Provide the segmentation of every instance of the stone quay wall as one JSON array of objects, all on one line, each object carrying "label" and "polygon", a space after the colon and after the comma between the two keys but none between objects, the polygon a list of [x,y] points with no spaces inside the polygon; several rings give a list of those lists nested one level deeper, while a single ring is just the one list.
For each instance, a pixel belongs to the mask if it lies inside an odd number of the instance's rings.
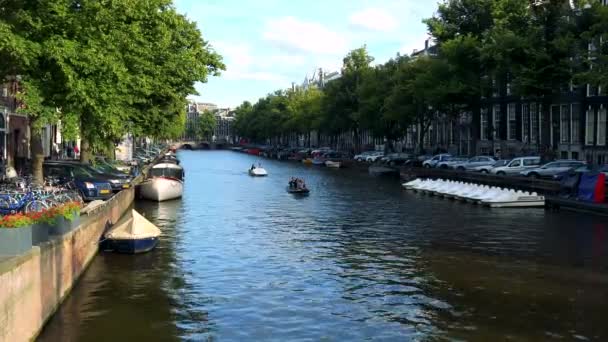
[{"label": "stone quay wall", "polygon": [[98,251],[98,243],[108,222],[114,223],[129,209],[134,199],[134,187],[120,192],[111,199],[88,214],[82,214],[80,226],[65,235],[52,237],[49,241],[34,247],[28,252],[19,256],[0,259],[0,341],[9,341],[14,342],[35,340],[47,321],[57,309]]}]

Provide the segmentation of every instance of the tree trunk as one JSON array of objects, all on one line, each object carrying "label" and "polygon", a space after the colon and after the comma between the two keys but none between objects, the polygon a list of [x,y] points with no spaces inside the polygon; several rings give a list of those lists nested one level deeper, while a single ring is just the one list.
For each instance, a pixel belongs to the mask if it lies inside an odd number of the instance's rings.
[{"label": "tree trunk", "polygon": [[43,168],[44,156],[42,140],[41,130],[34,127],[33,122],[30,122],[31,128],[31,143],[32,165],[32,172],[33,180],[34,184],[40,185],[44,185],[44,179]]},{"label": "tree trunk", "polygon": [[358,128],[355,128],[353,132],[354,134],[354,143],[355,153],[360,153],[361,151],[360,135],[359,130]]},{"label": "tree trunk", "polygon": [[87,137],[86,138],[86,134],[87,133],[82,130],[81,129],[81,134],[82,134],[81,138],[80,149],[80,162],[86,164],[90,163],[91,159],[91,153],[89,141]]}]

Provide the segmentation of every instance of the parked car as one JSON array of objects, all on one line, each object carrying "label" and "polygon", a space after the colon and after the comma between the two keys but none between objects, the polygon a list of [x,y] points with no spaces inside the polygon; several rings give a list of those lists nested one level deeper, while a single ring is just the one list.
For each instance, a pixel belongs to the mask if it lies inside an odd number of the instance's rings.
[{"label": "parked car", "polygon": [[465,163],[468,159],[469,158],[461,157],[451,157],[446,160],[438,162],[435,166],[435,168],[446,169],[453,168],[453,165],[458,164]]},{"label": "parked car", "polygon": [[436,155],[429,159],[424,161],[422,164],[423,167],[428,168],[436,167],[436,165],[440,162],[446,161],[453,157],[449,154],[438,154],[440,155]]},{"label": "parked car", "polygon": [[540,167],[532,169],[525,170],[520,172],[520,175],[527,177],[536,178],[553,178],[553,176],[583,165],[586,163],[581,161],[575,160],[555,160],[557,161],[550,162]]},{"label": "parked car", "polygon": [[540,164],[540,157],[536,157],[520,157],[512,159],[506,166],[495,167],[490,170],[490,173],[497,175],[519,175],[519,173],[526,170],[531,169],[537,168]]},{"label": "parked car", "polygon": [[90,172],[85,168],[73,162],[47,161],[43,163],[43,168],[45,175],[58,179],[62,183],[73,182],[84,201],[101,200],[109,199],[113,194],[112,187],[107,178]]},{"label": "parked car", "polygon": [[495,165],[496,161],[495,157],[485,156],[475,156],[462,163],[455,163],[450,165],[451,168],[461,171],[471,171],[478,167]]},{"label": "parked car", "polygon": [[82,165],[85,167],[90,171],[91,171],[108,178],[108,180],[111,185],[114,192],[118,192],[124,189],[130,188],[131,186],[132,177],[112,168],[105,167],[104,165],[97,164],[92,166],[88,165]]},{"label": "parked car", "polygon": [[390,166],[403,165],[409,161],[414,159],[413,156],[407,153],[391,153],[381,158],[381,162],[390,165]]},{"label": "parked car", "polygon": [[118,161],[113,160],[115,161],[108,160],[104,158],[99,157],[94,161],[98,164],[102,164],[112,168],[126,174],[131,174],[131,170],[132,162],[131,165],[126,165],[128,164]]},{"label": "parked car", "polygon": [[478,172],[487,174],[490,173],[491,169],[493,168],[505,166],[512,160],[510,159],[501,159],[503,160],[498,160],[493,163],[494,164],[478,166],[471,169],[470,171],[474,172]]},{"label": "parked car", "polygon": [[354,156],[353,159],[359,162],[365,161],[367,157],[371,155],[377,151],[366,151]]},{"label": "parked car", "polygon": [[383,157],[384,157],[384,152],[375,152],[370,155],[366,157],[365,161],[373,163],[379,160]]}]

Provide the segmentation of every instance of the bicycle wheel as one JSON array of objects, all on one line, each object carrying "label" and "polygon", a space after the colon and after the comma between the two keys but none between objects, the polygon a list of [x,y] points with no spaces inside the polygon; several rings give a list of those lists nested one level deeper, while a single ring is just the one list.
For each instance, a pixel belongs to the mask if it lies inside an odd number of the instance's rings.
[{"label": "bicycle wheel", "polygon": [[6,210],[10,209],[10,204],[8,200],[9,199],[4,198],[0,198],[0,209],[2,209]]},{"label": "bicycle wheel", "polygon": [[34,200],[29,202],[25,205],[24,212],[27,213],[38,212],[48,208],[48,206],[45,202],[38,200]]}]

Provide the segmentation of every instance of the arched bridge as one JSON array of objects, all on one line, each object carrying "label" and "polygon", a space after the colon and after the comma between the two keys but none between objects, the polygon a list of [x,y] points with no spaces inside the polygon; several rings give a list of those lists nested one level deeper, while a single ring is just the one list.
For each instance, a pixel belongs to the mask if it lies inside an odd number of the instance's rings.
[{"label": "arched bridge", "polygon": [[222,149],[227,148],[233,146],[225,141],[214,141],[216,142],[202,141],[186,140],[184,141],[180,141],[172,143],[172,147],[176,149],[190,150],[213,149]]}]

